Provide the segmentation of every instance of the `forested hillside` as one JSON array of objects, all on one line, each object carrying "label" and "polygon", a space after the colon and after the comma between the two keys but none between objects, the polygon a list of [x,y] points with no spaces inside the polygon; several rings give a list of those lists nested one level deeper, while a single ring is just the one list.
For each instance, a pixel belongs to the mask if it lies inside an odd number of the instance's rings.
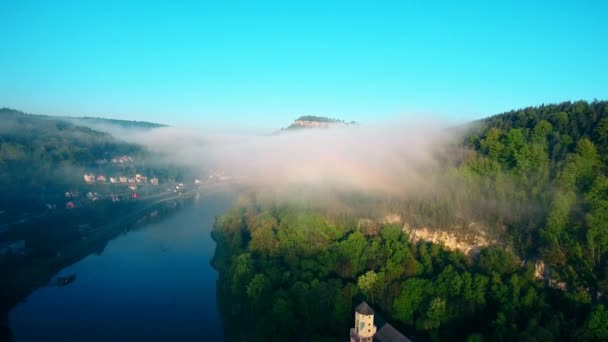
[{"label": "forested hillside", "polygon": [[4,108],[0,110],[0,184],[4,184],[40,186],[52,180],[82,179],[82,170],[95,167],[102,161],[117,155],[130,155],[143,153],[142,147],[120,141],[108,134],[48,117],[31,115]]},{"label": "forested hillside", "polygon": [[[465,160],[463,167],[475,174],[487,179],[489,186],[495,188],[495,198],[510,204],[514,215],[503,214],[508,224],[510,245],[522,255],[530,254],[541,258],[555,270],[554,276],[566,282],[570,288],[589,288],[591,296],[598,290],[605,293],[608,289],[606,280],[608,270],[603,259],[608,243],[608,182],[606,175],[608,158],[608,102],[587,103],[582,101],[520,110],[492,117],[483,122],[483,128],[479,134],[471,137],[466,143],[477,152]],[[510,179],[512,189],[505,188],[503,179]]]},{"label": "forested hillside", "polygon": [[[106,176],[121,175],[133,176],[137,173],[157,177],[163,181],[170,177],[176,177],[175,167],[170,167],[151,162],[150,153],[141,146],[123,141],[109,134],[47,116],[26,114],[12,109],[2,108],[0,112],[0,189],[3,195],[0,199],[0,214],[5,221],[24,212],[34,212],[55,204],[64,205],[66,200],[64,194],[68,191],[83,190],[83,194],[96,189],[84,189],[83,174],[89,172]],[[128,162],[118,162],[121,157]]]},{"label": "forested hillside", "polygon": [[59,119],[73,123],[77,125],[84,126],[91,126],[92,128],[101,127],[114,127],[126,129],[136,129],[145,130],[164,127],[168,127],[166,125],[142,121],[134,121],[114,119],[110,119],[94,117],[57,117],[54,119]]},{"label": "forested hillside", "polygon": [[[529,108],[502,114],[474,123],[460,141],[439,157],[443,170],[429,193],[383,201],[402,216],[402,222],[395,226],[378,221],[376,229],[363,229],[356,210],[338,212],[309,203],[283,203],[271,200],[259,193],[244,196],[239,205],[217,221],[213,236],[218,244],[214,264],[220,273],[220,296],[230,338],[238,339],[241,332],[259,341],[275,335],[277,341],[300,335],[317,339],[342,340],[347,337],[354,305],[365,298],[405,334],[421,339],[490,340],[589,340],[608,339],[608,314],[605,309],[608,286],[608,179],[606,175],[608,144],[608,101],[566,103]],[[474,222],[498,240],[495,245],[468,256],[426,242],[413,243],[402,226],[448,230],[465,229]],[[235,330],[236,321],[246,329]]]}]

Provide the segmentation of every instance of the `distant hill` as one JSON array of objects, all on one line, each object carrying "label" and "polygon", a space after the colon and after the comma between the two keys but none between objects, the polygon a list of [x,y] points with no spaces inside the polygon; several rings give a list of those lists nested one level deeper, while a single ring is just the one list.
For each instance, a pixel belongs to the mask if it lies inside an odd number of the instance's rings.
[{"label": "distant hill", "polygon": [[110,119],[95,117],[56,117],[59,119],[63,120],[79,125],[91,127],[96,128],[102,126],[106,126],[117,127],[127,129],[151,129],[164,127],[168,127],[167,125],[149,122],[141,121],[134,121],[114,119]]},{"label": "distant hill", "polygon": [[3,107],[4,108],[0,108],[0,113],[5,115],[9,113],[27,115],[31,117],[35,117],[53,120],[57,120],[66,121],[75,125],[89,127],[97,130],[106,131],[102,128],[114,127],[126,129],[144,129],[144,130],[164,127],[168,127],[168,125],[143,121],[136,121],[104,118],[98,117],[86,117],[56,116],[35,114],[25,113],[15,109]]},{"label": "distant hill", "polygon": [[50,176],[50,171],[55,169],[49,166],[75,166],[90,167],[96,165],[98,160],[105,159],[117,155],[129,155],[143,153],[142,147],[119,140],[109,134],[69,122],[57,117],[29,114],[7,108],[0,108],[0,184],[5,181],[15,182],[14,178],[2,178],[4,168],[11,166],[23,166],[22,172],[16,173],[9,173],[13,176],[22,176],[26,173],[37,172],[43,165],[47,168],[43,178]]},{"label": "distant hill", "polygon": [[66,197],[65,193],[72,191],[83,194],[90,191],[104,191],[106,196],[117,188],[109,188],[103,180],[92,185],[85,182],[84,175],[88,173],[104,177],[119,176],[131,177],[137,174],[151,178],[157,178],[162,183],[170,180],[178,180],[189,171],[177,165],[170,165],[159,155],[148,150],[143,146],[120,139],[121,133],[133,129],[153,129],[162,125],[145,122],[136,122],[90,118],[83,118],[95,124],[79,125],[81,121],[45,115],[34,115],[7,108],[0,108],[0,195],[0,227],[11,218],[17,217],[25,213],[41,212],[54,205],[61,206],[65,205]]},{"label": "distant hill", "polygon": [[288,130],[306,129],[313,128],[326,128],[351,125],[357,124],[353,121],[349,122],[333,118],[324,117],[316,116],[302,116],[297,119],[289,126],[285,129]]},{"label": "distant hill", "polygon": [[[0,191],[3,195],[0,199],[0,207],[5,209],[17,202],[18,198],[27,200],[23,207],[36,206],[36,202],[43,192],[59,193],[58,186],[64,191],[66,184],[81,184],[83,172],[111,166],[107,161],[115,157],[125,155],[141,161],[147,154],[144,148],[115,138],[111,135],[53,117],[27,114],[13,109],[0,108]],[[128,167],[135,168],[130,163]]]}]

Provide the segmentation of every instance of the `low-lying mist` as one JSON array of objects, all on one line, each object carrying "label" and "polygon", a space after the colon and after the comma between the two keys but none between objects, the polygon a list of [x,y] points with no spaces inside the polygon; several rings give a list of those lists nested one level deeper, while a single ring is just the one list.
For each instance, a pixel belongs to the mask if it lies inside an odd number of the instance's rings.
[{"label": "low-lying mist", "polygon": [[362,125],[321,129],[286,130],[273,135],[212,135],[199,133],[194,130],[169,127],[140,132],[126,136],[126,140],[142,144],[157,153],[166,157],[168,161],[197,169],[202,173],[210,171],[222,172],[228,176],[235,177],[247,185],[274,189],[295,185],[344,191],[376,192],[397,195],[420,191],[433,182],[438,166],[438,155],[455,139],[455,134],[430,121],[417,121],[372,125]]},{"label": "low-lying mist", "polygon": [[256,199],[277,204],[290,203],[321,210],[335,217],[343,214],[355,217],[381,220],[397,213],[402,222],[414,227],[468,231],[472,225],[494,236],[502,235],[507,224],[512,223],[539,224],[531,219],[547,209],[534,202],[519,200],[525,191],[511,174],[500,172],[493,176],[479,174],[471,168],[479,154],[475,151],[468,150],[463,141],[476,126],[445,127],[432,120],[413,121],[396,121],[384,124],[347,126],[323,129],[284,130],[271,135],[204,134],[191,129],[161,128],[130,135],[127,140],[144,145],[157,155],[165,156],[163,161],[189,167],[206,176],[211,170],[235,178],[254,193]]}]

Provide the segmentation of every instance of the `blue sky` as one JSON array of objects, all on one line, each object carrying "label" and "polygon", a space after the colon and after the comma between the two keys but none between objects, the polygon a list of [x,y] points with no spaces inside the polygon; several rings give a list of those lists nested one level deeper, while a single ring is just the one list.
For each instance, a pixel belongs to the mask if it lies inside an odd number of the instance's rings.
[{"label": "blue sky", "polygon": [[526,106],[567,100],[608,98],[608,46],[607,1],[510,1],[394,2],[372,1],[190,2],[175,2],[87,1],[46,1],[6,0],[0,2],[0,105],[43,114],[81,115],[155,121],[177,125],[224,127],[237,124],[244,129],[269,129],[288,125],[295,117],[305,114],[333,116],[365,123],[404,115],[417,116],[432,114],[452,120],[467,120]]}]

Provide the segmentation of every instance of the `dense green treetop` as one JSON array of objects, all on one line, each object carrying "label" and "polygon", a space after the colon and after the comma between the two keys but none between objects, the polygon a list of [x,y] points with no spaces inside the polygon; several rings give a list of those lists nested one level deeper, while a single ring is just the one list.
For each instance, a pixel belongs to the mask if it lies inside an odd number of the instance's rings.
[{"label": "dense green treetop", "polygon": [[[27,114],[2,107],[0,111],[0,190],[3,195],[0,199],[0,209],[15,212],[35,211],[44,207],[46,203],[54,203],[61,200],[65,201],[64,192],[74,189],[78,189],[84,185],[83,174],[90,173],[116,177],[120,175],[130,177],[138,173],[151,177],[157,177],[163,181],[180,177],[183,172],[177,167],[161,163],[162,158],[151,158],[151,154],[142,146],[126,142],[106,133],[72,123],[60,118]],[[127,163],[115,163],[111,161],[122,156],[131,157]]]},{"label": "dense green treetop", "polygon": [[255,341],[306,338],[313,340],[343,340],[352,324],[354,307],[362,300],[366,300],[404,334],[423,340],[486,338],[490,340],[543,340],[592,338],[603,335],[602,322],[606,315],[601,309],[590,310],[593,305],[576,291],[564,291],[553,288],[535,278],[534,265],[524,263],[510,251],[497,247],[485,248],[474,258],[446,250],[438,245],[429,243],[412,243],[399,226],[384,224],[377,231],[364,233],[351,221],[331,218],[312,208],[268,203],[246,195],[239,205],[218,219],[212,235],[217,244],[213,264],[219,271],[220,306],[226,323],[227,340],[251,339]]},{"label": "dense green treetop", "polygon": [[[229,323],[234,320],[246,325],[254,338],[271,336],[267,322],[282,321],[276,340],[299,337],[344,339],[352,322],[352,306],[364,299],[371,303],[404,333],[424,339],[489,340],[600,340],[606,338],[606,297],[608,287],[608,101],[579,101],[521,109],[474,122],[459,142],[438,155],[442,168],[432,186],[422,193],[395,198],[370,199],[357,194],[348,195],[339,208],[348,205],[348,210],[340,211],[310,202],[292,203],[260,200],[260,193],[247,196],[230,212],[218,219],[213,235],[218,244],[213,264],[220,270],[220,289]],[[472,226],[479,227],[498,242],[472,257],[448,251],[435,244],[411,242],[406,229],[377,221],[361,225],[361,218],[380,217],[388,211],[398,212],[408,229],[427,228],[464,232]],[[545,264],[545,274],[535,274],[535,266]]]}]

